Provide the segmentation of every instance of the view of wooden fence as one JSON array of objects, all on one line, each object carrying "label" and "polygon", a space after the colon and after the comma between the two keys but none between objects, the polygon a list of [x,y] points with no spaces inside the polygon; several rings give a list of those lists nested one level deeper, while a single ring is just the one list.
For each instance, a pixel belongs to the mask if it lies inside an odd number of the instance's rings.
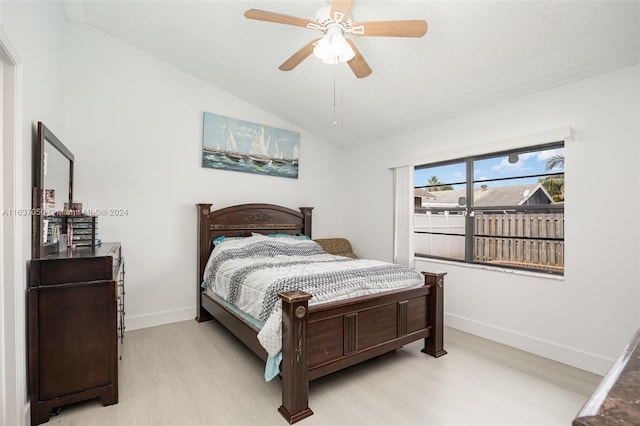
[{"label": "view of wooden fence", "polygon": [[508,264],[518,264],[524,266],[563,270],[564,266],[564,213],[517,213],[513,214],[503,213],[501,214],[481,214],[475,216],[475,255],[477,261]]}]

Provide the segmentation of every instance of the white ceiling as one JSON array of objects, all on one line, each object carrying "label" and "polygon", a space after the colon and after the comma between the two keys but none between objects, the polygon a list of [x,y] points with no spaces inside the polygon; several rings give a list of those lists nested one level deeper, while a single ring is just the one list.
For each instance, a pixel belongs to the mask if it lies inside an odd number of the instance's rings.
[{"label": "white ceiling", "polygon": [[[311,29],[245,19],[244,10],[255,8],[313,20],[317,8],[328,5],[330,1],[124,1],[66,0],[64,4],[68,20],[84,22],[100,29],[234,95],[239,97],[339,146],[354,146],[479,107],[640,62],[640,1],[389,1],[355,0],[352,12],[353,21],[425,19],[430,27],[424,38],[358,37],[353,40],[373,70],[369,77],[357,79],[346,65],[326,65],[312,55],[291,72],[279,71],[278,66],[318,34]],[[334,98],[336,117],[339,124],[334,124]]]}]

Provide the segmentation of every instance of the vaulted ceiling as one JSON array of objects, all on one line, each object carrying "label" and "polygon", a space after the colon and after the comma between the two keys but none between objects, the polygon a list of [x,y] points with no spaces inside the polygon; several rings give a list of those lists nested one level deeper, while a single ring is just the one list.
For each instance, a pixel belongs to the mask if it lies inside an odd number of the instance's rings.
[{"label": "vaulted ceiling", "polygon": [[374,72],[369,77],[357,79],[347,65],[328,65],[311,55],[292,71],[284,72],[277,68],[295,52],[320,34],[311,29],[245,19],[243,14],[249,7],[313,20],[317,9],[328,5],[330,1],[124,1],[68,0],[64,2],[67,19],[91,25],[159,58],[231,94],[235,95],[339,146],[354,146],[483,106],[548,88],[640,62],[640,1],[389,1],[355,0],[351,15],[354,21],[424,19],[430,28],[423,38],[360,37],[352,39]]}]

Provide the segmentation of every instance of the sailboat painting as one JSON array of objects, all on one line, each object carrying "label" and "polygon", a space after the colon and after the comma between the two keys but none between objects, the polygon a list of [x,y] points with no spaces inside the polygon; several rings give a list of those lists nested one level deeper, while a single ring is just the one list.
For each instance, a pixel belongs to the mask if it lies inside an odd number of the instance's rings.
[{"label": "sailboat painting", "polygon": [[298,179],[300,133],[285,130],[205,112],[203,122],[202,167],[244,172]]}]

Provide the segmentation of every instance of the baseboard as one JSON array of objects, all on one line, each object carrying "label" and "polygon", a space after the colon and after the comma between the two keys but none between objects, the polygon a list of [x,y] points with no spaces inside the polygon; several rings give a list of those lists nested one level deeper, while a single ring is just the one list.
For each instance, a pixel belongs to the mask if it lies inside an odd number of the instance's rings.
[{"label": "baseboard", "polygon": [[615,360],[609,359],[601,356],[537,338],[460,316],[451,314],[445,314],[445,326],[453,328],[491,340],[568,365],[600,375],[605,375]]},{"label": "baseboard", "polygon": [[[453,314],[445,314],[445,325],[459,330],[485,338],[559,362],[597,374],[602,375],[606,374],[614,360],[566,346],[544,340]],[[126,316],[126,331],[145,328],[194,319],[196,315],[194,307],[136,316]]]},{"label": "baseboard", "polygon": [[30,410],[31,406],[29,401],[28,399],[26,403],[24,406],[23,412],[22,425],[30,425],[31,421],[30,420]]},{"label": "baseboard", "polygon": [[195,318],[196,312],[194,307],[180,309],[135,316],[125,316],[125,332],[134,330],[162,325],[171,323],[184,321]]}]

